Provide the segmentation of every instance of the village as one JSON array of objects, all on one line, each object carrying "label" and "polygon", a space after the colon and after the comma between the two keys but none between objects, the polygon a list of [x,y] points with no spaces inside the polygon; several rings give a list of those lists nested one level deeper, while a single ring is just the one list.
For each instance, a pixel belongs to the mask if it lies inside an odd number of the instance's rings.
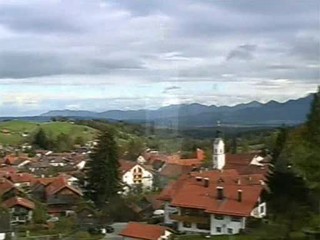
[{"label": "village", "polygon": [[[119,171],[122,187],[119,193],[125,200],[126,209],[120,210],[130,212],[121,216],[102,216],[85,197],[86,193],[85,184],[86,179],[87,163],[90,159],[90,153],[97,143],[93,141],[76,149],[72,152],[60,153],[47,150],[36,150],[33,158],[22,152],[1,150],[6,153],[1,160],[0,175],[0,192],[2,208],[9,210],[6,218],[2,217],[0,228],[3,236],[8,235],[14,238],[20,235],[32,237],[32,226],[42,226],[42,232],[57,233],[61,239],[69,234],[70,229],[57,228],[60,224],[65,225],[67,220],[73,226],[73,230],[100,236],[104,235],[110,239],[117,237],[127,239],[171,239],[174,235],[189,234],[200,234],[204,236],[232,235],[246,232],[257,221],[261,221],[267,214],[267,207],[264,196],[268,189],[265,182],[272,156],[260,152],[232,154],[225,152],[225,143],[220,131],[217,132],[212,143],[212,156],[211,161],[205,163],[205,152],[199,147],[194,154],[196,158],[188,159],[182,158],[180,154],[168,154],[160,152],[155,149],[145,149],[137,159],[127,160],[119,159],[120,166]],[[119,229],[115,229],[112,224],[119,220],[126,223]],[[148,234],[157,237],[148,238]]]}]

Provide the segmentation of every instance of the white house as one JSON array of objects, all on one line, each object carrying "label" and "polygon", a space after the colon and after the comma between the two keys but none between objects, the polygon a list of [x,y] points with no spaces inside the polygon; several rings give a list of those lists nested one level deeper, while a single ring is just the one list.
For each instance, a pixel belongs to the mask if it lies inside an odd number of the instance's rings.
[{"label": "white house", "polygon": [[164,213],[164,223],[176,223],[179,231],[193,233],[201,233],[213,235],[227,235],[236,234],[246,227],[247,218],[261,218],[266,216],[266,203],[260,198],[266,186],[261,182],[263,175],[256,174],[251,177],[240,175],[234,170],[215,170],[200,173],[194,173],[187,177],[182,178],[168,186],[163,190],[158,199],[165,202]]},{"label": "white house", "polygon": [[121,178],[123,183],[124,183],[128,186],[134,186],[141,185],[143,189],[148,190],[152,188],[153,184],[154,176],[152,170],[147,168],[147,167],[138,163],[130,161],[120,160]]}]

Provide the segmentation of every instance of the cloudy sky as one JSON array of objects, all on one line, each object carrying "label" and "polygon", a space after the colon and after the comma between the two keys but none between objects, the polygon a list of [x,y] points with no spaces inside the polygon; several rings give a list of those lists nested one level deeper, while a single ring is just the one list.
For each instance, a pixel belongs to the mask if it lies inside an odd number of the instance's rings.
[{"label": "cloudy sky", "polygon": [[320,52],[319,48],[320,28],[320,4],[318,0],[289,1],[204,0],[176,0],[172,1],[154,0],[44,0],[0,0],[0,116],[34,115],[55,109],[78,109],[100,111],[112,109],[126,109],[155,108],[171,104],[197,102],[209,105],[231,105],[256,100],[264,102],[272,99],[280,101],[301,97],[315,90],[319,82]]}]

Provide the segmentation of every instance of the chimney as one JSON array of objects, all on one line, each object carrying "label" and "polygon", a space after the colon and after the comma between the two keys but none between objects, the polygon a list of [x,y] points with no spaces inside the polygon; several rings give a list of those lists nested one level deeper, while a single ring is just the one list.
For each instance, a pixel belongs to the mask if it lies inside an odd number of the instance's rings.
[{"label": "chimney", "polygon": [[209,178],[204,178],[204,187],[207,187],[205,188],[209,187]]},{"label": "chimney", "polygon": [[202,161],[205,159],[205,154],[203,150],[198,148],[197,149],[197,160]]},{"label": "chimney", "polygon": [[197,176],[196,179],[197,182],[201,182],[202,181],[202,177]]},{"label": "chimney", "polygon": [[224,188],[219,186],[216,188],[217,192],[217,198],[218,200],[222,200],[224,197]]},{"label": "chimney", "polygon": [[241,185],[241,179],[239,179],[241,178],[237,179],[237,184],[240,185]]},{"label": "chimney", "polygon": [[240,188],[238,191],[238,200],[237,198],[238,202],[242,202],[242,191]]}]

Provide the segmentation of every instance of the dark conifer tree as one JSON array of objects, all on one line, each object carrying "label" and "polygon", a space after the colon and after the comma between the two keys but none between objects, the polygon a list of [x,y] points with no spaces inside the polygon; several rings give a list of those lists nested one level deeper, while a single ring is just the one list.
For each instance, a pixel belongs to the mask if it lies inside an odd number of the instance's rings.
[{"label": "dark conifer tree", "polygon": [[313,103],[312,101],[310,112],[308,115],[307,120],[306,127],[307,125],[307,139],[310,143],[311,145],[319,147],[320,145],[320,87],[319,85],[317,93],[314,94]]},{"label": "dark conifer tree", "polygon": [[42,128],[40,128],[38,132],[35,134],[32,144],[42,149],[49,149],[50,147],[50,142],[46,134]]},{"label": "dark conifer tree", "polygon": [[275,163],[279,157],[286,143],[288,135],[288,131],[286,127],[285,129],[285,126],[283,126],[281,127],[275,142],[274,146],[272,150],[272,162]]},{"label": "dark conifer tree", "polygon": [[112,132],[109,130],[101,133],[98,139],[98,143],[90,156],[90,161],[88,162],[87,183],[88,181],[87,187],[88,197],[95,203],[98,208],[102,208],[112,197],[116,196],[120,188],[119,168],[118,153],[117,146]]}]

